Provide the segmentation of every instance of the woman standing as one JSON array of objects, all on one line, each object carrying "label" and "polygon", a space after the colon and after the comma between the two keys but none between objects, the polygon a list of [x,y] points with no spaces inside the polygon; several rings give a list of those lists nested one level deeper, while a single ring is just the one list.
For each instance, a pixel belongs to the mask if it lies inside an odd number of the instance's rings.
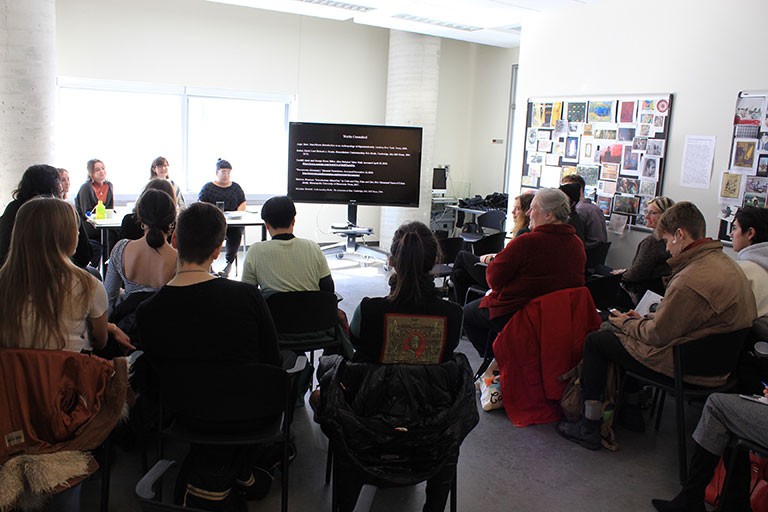
[{"label": "woman standing", "polygon": [[97,159],[91,159],[87,163],[88,180],[80,188],[74,202],[76,208],[90,240],[93,254],[91,261],[92,266],[97,267],[102,256],[101,238],[97,229],[87,222],[87,214],[93,210],[100,200],[107,209],[114,208],[113,186],[106,178],[107,174],[104,163]]},{"label": "woman standing", "polygon": [[[216,205],[223,202],[223,211],[244,211],[246,207],[246,199],[242,188],[235,182],[231,180],[232,165],[227,161],[220,158],[216,164],[216,180],[205,184],[199,193],[198,200]],[[226,265],[219,275],[226,278],[230,272],[238,251],[243,233],[243,227],[228,227],[226,231]]]},{"label": "woman standing", "polygon": [[161,156],[159,156],[153,160],[150,172],[150,181],[154,178],[161,178],[169,181],[173,187],[174,191],[174,195],[176,202],[177,210],[183,210],[186,206],[185,200],[179,186],[174,181],[169,178],[169,164],[167,159]]}]

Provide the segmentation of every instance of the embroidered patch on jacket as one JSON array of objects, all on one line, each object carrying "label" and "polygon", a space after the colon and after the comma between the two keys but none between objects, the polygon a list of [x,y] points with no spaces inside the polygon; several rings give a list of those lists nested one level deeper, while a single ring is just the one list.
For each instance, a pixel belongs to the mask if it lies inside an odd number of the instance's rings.
[{"label": "embroidered patch on jacket", "polygon": [[445,343],[447,327],[447,318],[438,316],[405,315],[392,313],[385,315],[385,334],[380,361],[389,364],[437,364],[441,362]]}]

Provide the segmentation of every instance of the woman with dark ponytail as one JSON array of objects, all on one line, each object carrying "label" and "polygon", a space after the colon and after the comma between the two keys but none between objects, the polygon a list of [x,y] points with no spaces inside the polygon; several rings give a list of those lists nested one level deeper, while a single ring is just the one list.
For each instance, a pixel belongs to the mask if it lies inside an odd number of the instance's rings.
[{"label": "woman with dark ponytail", "polygon": [[390,280],[391,291],[387,297],[363,299],[355,312],[350,326],[352,342],[355,349],[354,361],[387,362],[439,363],[452,357],[460,338],[462,310],[457,304],[443,300],[439,297],[430,272],[439,257],[439,243],[428,227],[420,222],[409,222],[400,226],[395,232],[390,250],[390,265],[395,270]]},{"label": "woman with dark ponytail", "polygon": [[177,258],[176,250],[168,244],[168,238],[175,224],[176,216],[176,203],[174,198],[163,190],[147,189],[142,193],[137,202],[135,213],[144,233],[138,240],[123,239],[116,244],[111,254],[105,283],[110,313],[119,301],[121,287],[125,290],[122,299],[135,292],[156,291],[169,282],[175,274]]}]

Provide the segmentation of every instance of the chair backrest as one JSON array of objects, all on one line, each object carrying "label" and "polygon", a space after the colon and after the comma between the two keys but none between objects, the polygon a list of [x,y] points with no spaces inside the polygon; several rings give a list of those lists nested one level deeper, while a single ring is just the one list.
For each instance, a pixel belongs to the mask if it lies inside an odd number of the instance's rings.
[{"label": "chair backrest", "polygon": [[503,231],[485,237],[473,243],[474,254],[480,255],[500,252],[504,247],[506,233]]},{"label": "chair backrest", "polygon": [[464,247],[465,241],[460,237],[450,237],[448,238],[439,239],[439,242],[443,256],[442,263],[454,263],[455,260],[458,254]]},{"label": "chair backrest", "polygon": [[621,274],[612,274],[605,276],[592,276],[586,280],[585,285],[589,291],[597,308],[604,310],[616,305],[617,294],[620,286]]},{"label": "chair backrest", "polygon": [[676,364],[682,367],[684,375],[706,377],[723,375],[735,370],[739,359],[746,346],[746,342],[750,327],[740,330],[726,333],[711,335],[700,339],[692,340],[676,346]]},{"label": "chair backrest", "polygon": [[164,409],[187,420],[203,422],[214,428],[218,424],[242,424],[275,418],[286,410],[286,396],[289,383],[287,371],[279,367],[267,364],[231,361],[233,362],[210,362],[179,365],[173,370],[165,368],[159,370],[160,394]]},{"label": "chair backrest", "polygon": [[506,212],[499,210],[490,210],[479,216],[477,220],[478,225],[482,228],[488,228],[500,231],[504,231],[504,229],[506,218]]},{"label": "chair backrest", "polygon": [[592,269],[599,265],[604,265],[612,242],[604,242],[585,250],[586,254],[586,269]]},{"label": "chair backrest", "polygon": [[323,291],[300,291],[296,292],[281,292],[270,295],[266,301],[271,313],[276,329],[278,333],[288,333],[292,334],[321,331],[334,329],[338,322],[338,311],[337,298],[334,293]]}]

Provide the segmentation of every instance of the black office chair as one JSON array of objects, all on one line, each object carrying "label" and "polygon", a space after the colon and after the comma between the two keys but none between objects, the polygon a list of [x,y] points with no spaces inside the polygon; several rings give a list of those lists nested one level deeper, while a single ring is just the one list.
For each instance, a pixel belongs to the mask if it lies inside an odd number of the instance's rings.
[{"label": "black office chair", "polygon": [[586,254],[586,264],[585,266],[587,275],[598,273],[602,273],[601,270],[604,266],[612,242],[603,242],[585,250]]},{"label": "black office chair", "polygon": [[[500,252],[498,251],[487,251],[482,252],[475,244],[492,235],[496,235],[496,245],[500,239],[503,247],[503,240],[505,235],[504,230],[506,219],[506,212],[499,210],[491,210],[484,213],[477,218],[477,222],[478,228],[477,232],[471,232],[461,233],[461,238],[470,245],[474,254],[485,254],[491,252]],[[485,229],[490,229],[492,232],[486,232]]]},{"label": "black office chair", "polygon": [[[730,443],[731,453],[729,460],[722,459],[727,465],[727,469],[724,481],[721,490],[718,510],[726,510],[722,508],[728,504],[728,498],[732,491],[733,481],[733,477],[736,466],[739,462],[739,458],[740,452],[754,452],[764,458],[768,458],[768,448],[753,441],[743,438],[737,438]],[[758,474],[758,478],[763,479],[763,475]],[[754,508],[755,512],[759,509]]]},{"label": "black office chair", "polygon": [[[655,412],[656,416],[655,427],[658,431],[665,398],[667,393],[676,398],[676,415],[679,477],[682,484],[686,480],[687,474],[685,408],[685,401],[704,401],[711,393],[722,393],[732,391],[738,384],[735,372],[740,357],[746,346],[746,339],[751,329],[747,328],[732,332],[714,335],[673,346],[674,370],[674,379],[657,373],[655,376],[642,375],[629,371],[625,374],[660,389],[660,398]],[[726,383],[716,387],[701,387],[684,383],[684,376],[713,377],[730,374]]]},{"label": "black office chair", "polygon": [[341,336],[338,314],[338,298],[334,293],[323,291],[301,291],[297,292],[281,292],[270,295],[266,301],[271,313],[276,328],[281,349],[285,349],[297,352],[310,352],[310,363],[314,366],[314,351],[321,349],[338,349],[341,344]]},{"label": "black office chair", "polygon": [[453,271],[453,264],[459,251],[463,249],[465,243],[463,239],[459,237],[439,238],[438,240],[440,245],[442,256],[440,262],[435,264],[430,272],[433,277],[443,279],[442,287],[445,295],[447,295],[449,285],[446,278],[450,277]]},{"label": "black office chair", "polygon": [[[214,446],[237,446],[282,444],[281,511],[286,512],[288,508],[288,495],[290,436],[297,391],[298,377],[306,366],[306,358],[300,355],[291,369],[259,363],[225,364],[214,365],[206,364],[189,365],[179,372],[165,372],[160,376],[160,393],[164,411],[173,421],[161,431],[163,436],[178,439],[190,444]],[[191,510],[158,501],[160,494],[154,491],[156,485],[162,485],[160,479],[174,462],[162,458],[162,446],[159,460],[140,481],[136,488],[136,495],[144,511]]]},{"label": "black office chair", "polygon": [[588,277],[585,282],[585,285],[588,289],[596,306],[599,310],[606,311],[614,307],[621,308],[627,304],[617,304],[617,298],[620,287],[621,279],[621,274],[593,275]]}]

